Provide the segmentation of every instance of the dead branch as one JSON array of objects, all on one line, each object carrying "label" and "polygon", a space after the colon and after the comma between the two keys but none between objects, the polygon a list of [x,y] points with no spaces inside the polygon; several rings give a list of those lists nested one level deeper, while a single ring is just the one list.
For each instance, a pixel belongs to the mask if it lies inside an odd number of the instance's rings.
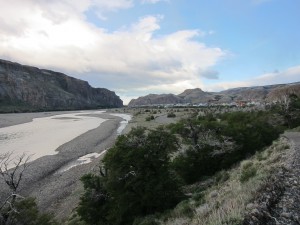
[{"label": "dead branch", "polygon": [[[24,199],[25,198],[18,194],[18,190],[21,180],[22,182],[23,175],[29,165],[30,156],[29,156],[24,153],[21,156],[12,158],[13,152],[8,152],[0,155],[0,176],[3,180],[8,186],[11,192],[7,198],[0,204],[0,220],[3,220],[4,224],[8,221],[11,213],[18,213],[15,206],[15,203],[18,198]],[[14,165],[14,167],[10,168],[11,165]]]}]

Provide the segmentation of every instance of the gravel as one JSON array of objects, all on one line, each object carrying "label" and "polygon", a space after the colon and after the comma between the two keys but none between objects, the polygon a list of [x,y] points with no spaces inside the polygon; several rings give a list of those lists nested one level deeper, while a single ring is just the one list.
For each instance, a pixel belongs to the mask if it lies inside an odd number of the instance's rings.
[{"label": "gravel", "polygon": [[[53,213],[57,219],[62,220],[67,218],[75,208],[78,202],[83,189],[80,179],[83,175],[92,171],[97,171],[100,159],[94,159],[91,163],[77,166],[63,173],[55,173],[61,168],[68,163],[77,159],[80,157],[90,153],[100,153],[113,145],[117,136],[117,129],[122,119],[114,116],[103,113],[99,117],[109,120],[102,123],[98,128],[91,130],[60,146],[57,150],[59,154],[45,156],[31,162],[24,175],[20,189],[20,194],[24,196],[30,196],[35,198],[41,211]],[[43,113],[35,114],[31,113],[26,115],[22,118],[21,114],[16,114],[16,120],[14,120],[13,115],[5,114],[0,115],[0,127],[8,126],[31,121],[36,115],[39,117],[54,115],[56,113]],[[0,201],[6,196],[9,190],[3,180],[0,180]]]}]

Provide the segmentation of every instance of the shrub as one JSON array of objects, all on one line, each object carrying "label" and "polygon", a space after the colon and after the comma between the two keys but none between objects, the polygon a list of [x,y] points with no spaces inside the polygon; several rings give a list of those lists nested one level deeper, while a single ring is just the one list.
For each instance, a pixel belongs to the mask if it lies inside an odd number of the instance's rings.
[{"label": "shrub", "polygon": [[22,200],[15,203],[15,207],[16,211],[13,212],[10,216],[10,217],[9,221],[4,224],[24,225],[22,224],[31,225],[58,225],[58,223],[56,222],[51,214],[40,213],[34,198],[26,198]]},{"label": "shrub", "polygon": [[248,181],[248,180],[256,175],[257,171],[257,170],[253,165],[249,165],[251,166],[243,167],[242,170],[240,178],[240,182],[244,183],[244,182]]},{"label": "shrub", "polygon": [[264,152],[257,152],[256,155],[256,157],[258,161],[262,161],[267,159],[266,154],[265,156]]},{"label": "shrub", "polygon": [[81,199],[77,212],[86,223],[95,225],[102,224],[125,225],[133,223],[135,218],[149,215],[154,213],[158,213],[175,206],[183,197],[180,187],[181,183],[177,176],[171,168],[171,154],[177,150],[177,140],[176,136],[171,134],[160,127],[154,130],[147,130],[144,128],[139,127],[133,129],[126,135],[119,136],[114,146],[106,154],[103,160],[103,168],[101,171],[102,176],[94,175],[86,175],[81,179],[84,183],[85,192]]},{"label": "shrub", "polygon": [[169,112],[167,115],[168,118],[172,118],[176,117],[176,114],[172,112]]},{"label": "shrub", "polygon": [[205,202],[204,197],[205,196],[203,192],[201,192],[193,194],[192,199],[198,203],[199,204],[203,204]]},{"label": "shrub", "polygon": [[226,181],[230,178],[230,174],[226,171],[222,170],[221,171],[217,173],[215,178],[216,180],[216,182],[221,183],[225,182]]},{"label": "shrub", "polygon": [[277,138],[282,130],[268,123],[270,115],[266,112],[234,112],[232,113],[226,113],[218,115],[209,114],[205,117],[191,118],[183,120],[175,124],[169,126],[172,131],[181,136],[183,143],[187,145],[187,150],[179,154],[174,160],[174,166],[178,172],[187,183],[192,183],[198,181],[204,176],[210,176],[223,169],[229,168],[236,163],[269,145]]},{"label": "shrub", "polygon": [[146,121],[150,121],[155,119],[153,115],[146,117]]},{"label": "shrub", "polygon": [[224,220],[224,224],[229,225],[241,225],[243,223],[243,219],[241,218],[236,218],[232,217],[230,218],[225,221]]},{"label": "shrub", "polygon": [[133,225],[160,225],[160,223],[158,222],[156,217],[152,215],[150,216],[148,216],[144,218],[141,218],[135,219]]},{"label": "shrub", "polygon": [[251,167],[253,166],[253,162],[248,160],[246,160],[242,162],[242,170],[246,170]]},{"label": "shrub", "polygon": [[175,214],[174,217],[192,217],[194,214],[195,213],[193,207],[190,205],[188,200],[187,200],[180,202],[176,207],[173,213]]}]

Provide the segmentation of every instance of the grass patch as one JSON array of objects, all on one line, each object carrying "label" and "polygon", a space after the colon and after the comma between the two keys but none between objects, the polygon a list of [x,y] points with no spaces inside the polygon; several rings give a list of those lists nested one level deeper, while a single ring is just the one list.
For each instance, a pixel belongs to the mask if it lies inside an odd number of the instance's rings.
[{"label": "grass patch", "polygon": [[263,151],[257,153],[252,157],[243,161],[239,165],[232,169],[227,171],[221,171],[213,177],[214,182],[213,185],[206,186],[206,188],[196,188],[201,186],[201,184],[193,185],[186,187],[186,189],[191,197],[187,200],[180,203],[172,210],[165,214],[160,216],[156,221],[159,221],[158,225],[237,225],[242,224],[243,216],[246,211],[246,207],[254,198],[263,185],[267,182],[267,178],[277,169],[280,167],[284,159],[284,155],[290,150],[289,145],[286,139],[280,138],[279,140],[272,142],[274,143]]},{"label": "grass patch", "polygon": [[290,130],[288,131],[296,132],[300,132],[300,126],[297,127]]},{"label": "grass patch", "polygon": [[248,181],[248,180],[256,175],[257,171],[257,169],[252,166],[245,168],[242,169],[242,172],[240,178],[240,182],[244,183],[244,182]]}]

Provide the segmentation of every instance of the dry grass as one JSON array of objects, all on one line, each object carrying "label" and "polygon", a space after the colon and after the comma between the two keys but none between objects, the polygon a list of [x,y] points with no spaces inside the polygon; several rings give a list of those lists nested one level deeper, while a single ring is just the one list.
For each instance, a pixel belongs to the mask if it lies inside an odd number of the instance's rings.
[{"label": "dry grass", "polygon": [[[196,188],[187,188],[192,196],[190,199],[180,203],[171,211],[155,218],[155,224],[174,225],[236,225],[241,224],[247,205],[258,195],[258,191],[268,182],[268,177],[285,163],[285,155],[291,151],[289,144],[285,138],[281,138],[263,151],[257,153],[252,157],[241,162],[240,165],[222,174],[217,174],[215,178],[215,184],[209,188],[203,191]],[[183,109],[175,110],[176,118],[167,118],[167,114],[171,109],[149,109],[149,111],[145,109],[121,109],[120,113],[130,113],[133,117],[126,129],[129,130],[133,127],[142,126],[152,129],[157,127],[162,124],[166,124],[178,121],[182,118],[189,116],[192,110],[188,111]],[[153,115],[156,119],[149,121],[145,121],[149,115]],[[247,179],[240,179],[244,176]]]},{"label": "dry grass", "polygon": [[[125,129],[125,133],[129,131],[134,127],[140,126],[145,127],[149,129],[154,129],[161,125],[165,125],[178,122],[181,119],[189,116],[194,110],[195,109],[183,109],[161,108],[163,109],[156,108],[152,107],[154,108],[132,108],[112,109],[108,110],[108,112],[117,113],[127,113],[132,115],[133,117],[126,128]],[[171,118],[167,117],[168,112],[173,112],[176,116],[177,117]],[[155,119],[154,120],[146,121],[147,116],[148,117],[152,115],[153,115]]]},{"label": "dry grass", "polygon": [[[217,183],[208,189],[202,192],[204,198],[200,199],[201,203],[193,198],[185,202],[194,212],[192,216],[188,217],[188,216],[176,213],[170,213],[171,217],[159,223],[168,225],[175,224],[182,225],[186,224],[193,225],[220,225],[224,224],[229,225],[239,225],[243,219],[247,204],[249,204],[258,193],[258,191],[268,180],[269,175],[284,164],[285,160],[285,155],[290,152],[289,144],[286,139],[280,138],[279,140],[274,142],[270,147],[250,158],[241,162],[240,165],[235,168],[228,171],[230,175],[229,179],[221,183]],[[245,169],[251,168],[252,167],[256,169],[256,174],[250,177],[245,182],[241,182],[240,179]],[[194,195],[198,194],[196,190],[193,194]],[[179,205],[174,210],[174,211],[178,210]]]}]

